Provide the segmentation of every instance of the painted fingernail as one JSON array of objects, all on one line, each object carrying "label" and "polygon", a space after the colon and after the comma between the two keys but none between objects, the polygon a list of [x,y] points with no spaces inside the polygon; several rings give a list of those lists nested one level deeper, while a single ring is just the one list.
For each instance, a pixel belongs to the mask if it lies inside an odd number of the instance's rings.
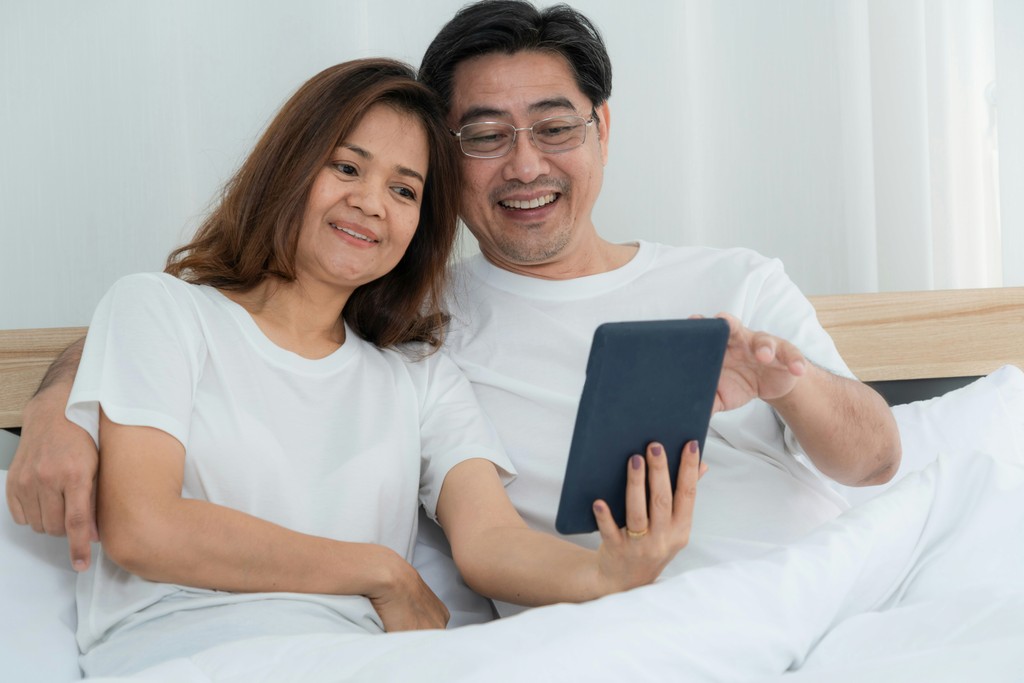
[{"label": "painted fingernail", "polygon": [[593,511],[596,513],[600,513],[603,509],[602,505],[599,500],[593,503]]},{"label": "painted fingernail", "polygon": [[693,453],[697,453],[698,449],[698,445],[696,441],[691,441],[688,445],[689,452]]},{"label": "painted fingernail", "polygon": [[662,447],[656,444],[651,446],[651,451],[652,455],[657,456],[662,455],[663,451]]},{"label": "painted fingernail", "polygon": [[642,464],[642,460],[641,456],[637,455],[632,455],[630,461],[632,469],[637,470],[641,468]]}]

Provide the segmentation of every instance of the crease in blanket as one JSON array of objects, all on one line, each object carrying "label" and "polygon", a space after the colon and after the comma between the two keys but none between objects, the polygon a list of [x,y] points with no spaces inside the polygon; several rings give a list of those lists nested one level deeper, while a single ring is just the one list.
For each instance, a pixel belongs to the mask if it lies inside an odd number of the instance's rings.
[{"label": "crease in blanket", "polygon": [[[969,604],[972,596],[1016,595],[1016,605],[1024,609],[1024,468],[981,455],[947,454],[923,472],[910,475],[886,492],[819,528],[799,542],[753,559],[693,570],[646,587],[583,604],[542,607],[494,622],[444,631],[337,637],[327,634],[244,641],[216,647],[192,657],[191,662],[203,675],[183,680],[180,662],[155,667],[132,679],[139,681],[331,681],[434,680],[499,682],[587,680],[786,681],[786,671],[802,667],[796,678],[839,660],[862,666],[873,650],[865,642],[898,649],[915,645],[904,621],[885,618],[909,614],[914,606],[938,610],[948,604]],[[847,639],[846,624],[867,624]]]}]

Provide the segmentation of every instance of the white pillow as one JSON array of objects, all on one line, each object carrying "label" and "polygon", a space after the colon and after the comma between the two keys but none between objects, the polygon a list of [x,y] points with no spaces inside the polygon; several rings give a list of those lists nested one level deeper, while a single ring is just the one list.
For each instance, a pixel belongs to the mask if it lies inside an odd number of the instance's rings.
[{"label": "white pillow", "polygon": [[999,459],[1021,460],[1024,449],[1024,371],[1014,365],[1006,365],[966,386],[932,399],[894,406],[893,410],[900,432],[903,454],[900,470],[890,483],[872,487],[839,487],[840,492],[853,504],[858,504],[885,490],[908,473],[921,470],[934,461],[940,452],[985,452]]},{"label": "white pillow", "polygon": [[[75,600],[76,573],[71,569],[66,540],[35,533],[31,528],[15,525],[7,509],[0,509],[0,603],[3,607],[0,619],[0,680],[28,683],[49,683],[81,679],[75,633],[77,618]],[[7,472],[0,469],[0,488],[6,488]]]}]

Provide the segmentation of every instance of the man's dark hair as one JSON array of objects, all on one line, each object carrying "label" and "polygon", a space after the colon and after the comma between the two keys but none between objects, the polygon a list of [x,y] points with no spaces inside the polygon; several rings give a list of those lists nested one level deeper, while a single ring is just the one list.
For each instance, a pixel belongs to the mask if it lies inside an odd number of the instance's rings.
[{"label": "man's dark hair", "polygon": [[611,95],[612,73],[610,60],[600,32],[587,17],[566,4],[559,4],[541,10],[525,0],[482,0],[462,8],[439,32],[426,51],[419,70],[419,79],[439,93],[446,107],[450,109],[453,77],[457,65],[467,59],[496,52],[510,55],[525,50],[553,52],[565,58],[574,74],[577,85],[595,108],[605,102]]}]

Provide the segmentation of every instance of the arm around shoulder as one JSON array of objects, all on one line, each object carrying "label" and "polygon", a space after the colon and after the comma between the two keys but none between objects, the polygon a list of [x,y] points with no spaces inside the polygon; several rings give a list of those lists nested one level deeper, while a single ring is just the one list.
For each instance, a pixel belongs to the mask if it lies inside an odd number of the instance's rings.
[{"label": "arm around shoulder", "polygon": [[90,543],[97,539],[94,504],[95,480],[98,463],[96,444],[88,433],[65,417],[65,409],[84,346],[84,339],[69,346],[48,370],[38,391],[24,408],[22,435],[8,474],[7,500],[13,519],[20,524],[29,524],[35,531],[68,536],[72,566],[79,571],[86,569],[91,561]]}]

